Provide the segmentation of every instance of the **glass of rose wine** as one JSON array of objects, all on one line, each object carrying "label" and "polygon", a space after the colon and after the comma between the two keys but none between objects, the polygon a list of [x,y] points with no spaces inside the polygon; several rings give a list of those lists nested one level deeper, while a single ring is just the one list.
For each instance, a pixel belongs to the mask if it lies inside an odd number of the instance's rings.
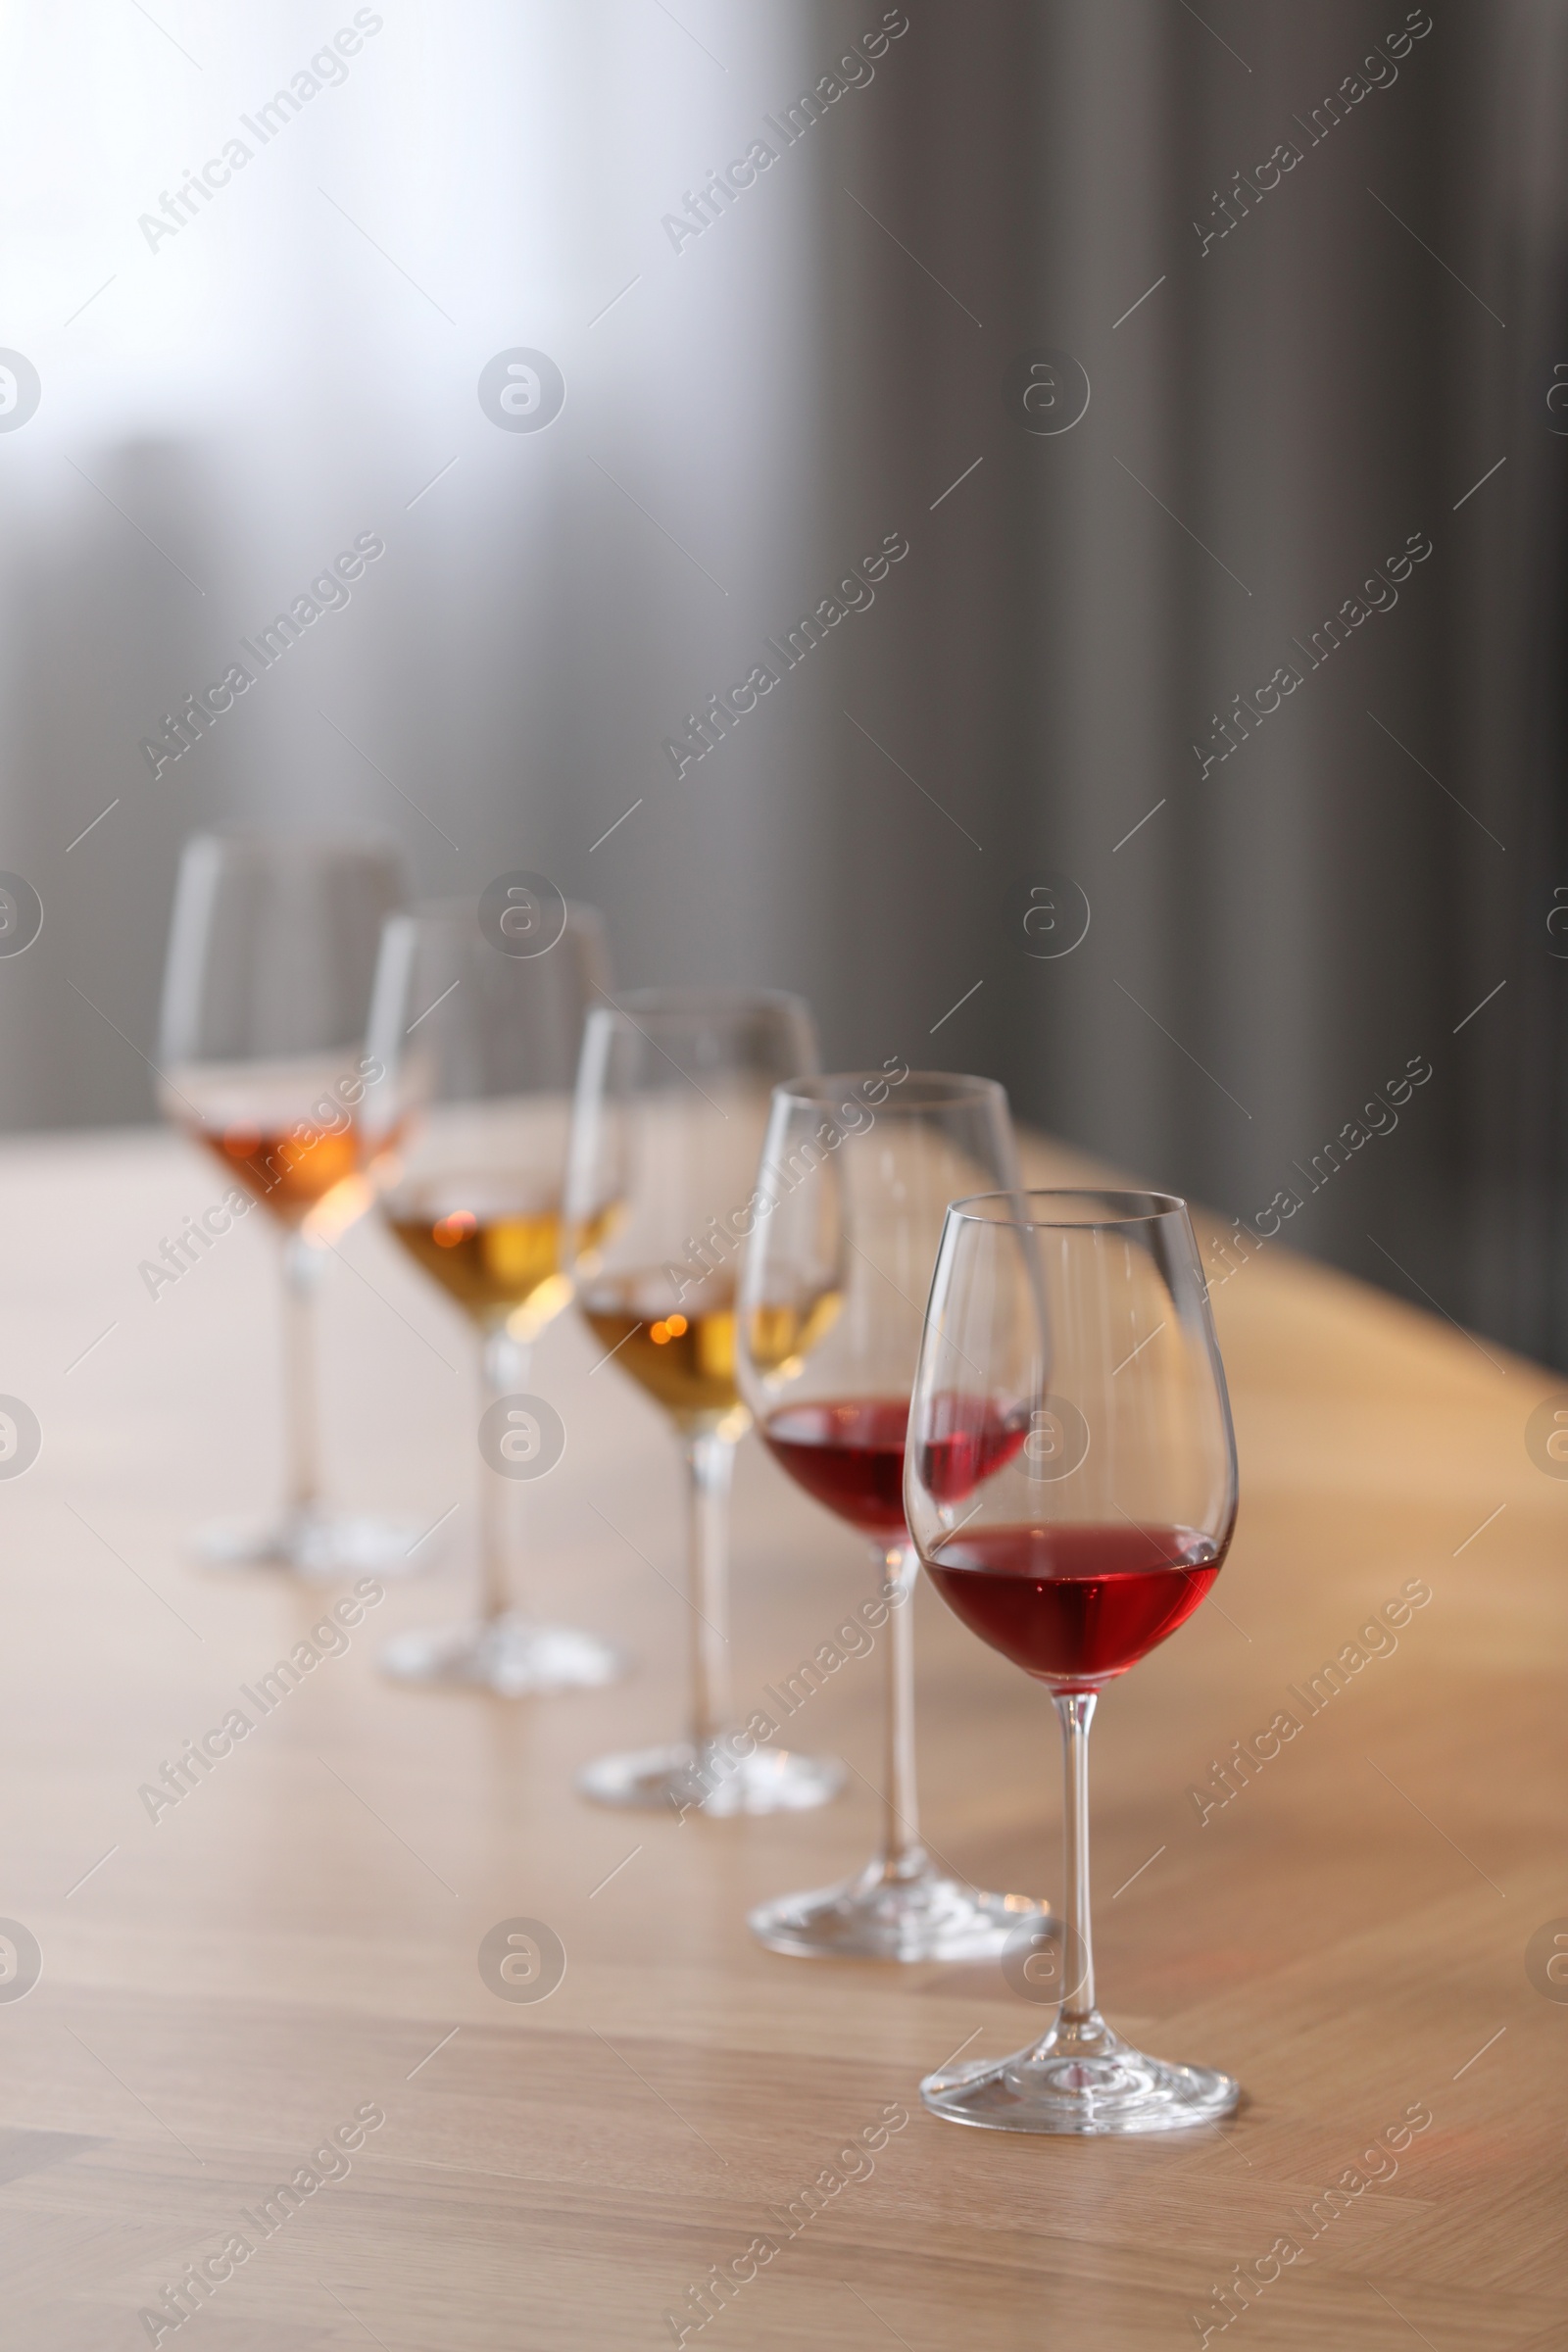
[{"label": "glass of rose wine", "polygon": [[[930,1274],[949,1200],[981,1185],[1016,1183],[1015,1152],[1005,1093],[985,1078],[906,1070],[896,1081],[879,1072],[793,1080],[775,1091],[760,1179],[767,1208],[750,1245],[740,1321],[740,1387],[771,1454],[798,1484],[868,1539],[878,1584],[869,1605],[883,1634],[887,1673],[883,1843],[871,1862],[846,1883],[766,1902],[749,1915],[753,1933],[768,1947],[788,1954],[954,1961],[998,1955],[1026,1918],[1041,1927],[1041,1906],[1023,1896],[981,1891],[940,1866],[920,1841],[915,1779],[912,1597],[917,1562],[905,1521],[903,1494],[906,1431]],[[968,1451],[949,1451],[946,1493],[959,1508],[988,1469],[1023,1445],[1028,1419],[1014,1403],[973,1429]],[[785,1322],[799,1329],[794,1347],[781,1355],[776,1339]],[[832,1314],[809,1317],[812,1301],[832,1300]]]},{"label": "glass of rose wine", "polygon": [[[939,1592],[965,1625],[1050,1690],[1063,1732],[1065,1772],[1066,1912],[1060,2004],[1050,2033],[1012,2057],[948,2066],[921,2083],[926,2105],[955,2122],[1012,2131],[1083,2134],[1152,2132],[1209,2123],[1236,2107],[1240,2086],[1222,2072],[1147,2057],[1120,2039],[1097,2010],[1090,1915],[1087,1740],[1099,1694],[1190,1618],[1221,1570],[1237,1511],[1237,1463],[1226,1387],[1195,1237],[1184,1201],[1161,1194],[1065,1191],[1000,1194],[958,1200],[949,1209],[936,1265],[909,1419],[904,1501],[918,1553]],[[1027,1432],[1006,1457],[983,1462],[999,1414]],[[977,1464],[969,1491],[953,1493],[954,1446]]]},{"label": "glass of rose wine", "polygon": [[[751,1424],[736,1375],[736,1280],[755,1210],[758,1163],[774,1085],[817,1063],[808,1007],[798,998],[773,992],[648,990],[590,1014],[578,1081],[567,1201],[581,1309],[604,1352],[598,1363],[630,1377],[666,1412],[680,1437],[687,1474],[691,1732],[682,1742],[597,1759],[577,1777],[582,1793],[602,1803],[723,1815],[804,1809],[827,1801],[843,1783],[838,1762],[749,1740],[745,1755],[730,1721],[727,1663],[728,1504],[735,1447]],[[832,1310],[826,1296],[800,1302],[801,1326]],[[795,1336],[780,1329],[777,1344],[786,1353]]]},{"label": "glass of rose wine", "polygon": [[420,1684],[479,1688],[509,1698],[605,1685],[622,1670],[620,1652],[588,1632],[532,1622],[514,1606],[511,1559],[514,1482],[549,1473],[560,1453],[547,1435],[550,1413],[526,1394],[530,1349],[573,1296],[563,1205],[574,1073],[589,1004],[611,980],[602,920],[593,908],[557,903],[557,920],[483,929],[470,900],[417,907],[387,922],[377,973],[368,1041],[383,1074],[367,1097],[366,1121],[384,1222],[397,1243],[466,1317],[477,1340],[481,1387],[478,1609],[468,1622],[400,1635],[383,1652],[382,1667],[396,1678]]},{"label": "glass of rose wine", "polygon": [[[287,1499],[281,1514],[261,1523],[223,1522],[197,1531],[197,1549],[213,1565],[271,1565],[325,1578],[357,1570],[408,1572],[418,1524],[334,1510],[323,1500],[318,1440],[313,1302],[322,1269],[337,1237],[368,1206],[361,1106],[375,1064],[366,1054],[366,1027],[381,925],[403,897],[401,865],[393,850],[373,842],[302,836],[270,838],[197,835],[186,842],[180,862],[166,962],[160,1039],[160,1102],[170,1119],[209,1152],[231,1181],[228,1208],[262,1202],[280,1234],[285,1310],[285,1371],[289,1458]],[[172,1247],[192,1262],[211,1242],[211,1210],[204,1231],[192,1219]]]}]

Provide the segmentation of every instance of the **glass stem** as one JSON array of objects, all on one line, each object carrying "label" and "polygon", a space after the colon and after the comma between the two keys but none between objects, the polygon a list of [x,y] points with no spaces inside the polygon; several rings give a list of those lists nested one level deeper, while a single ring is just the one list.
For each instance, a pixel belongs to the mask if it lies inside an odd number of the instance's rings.
[{"label": "glass stem", "polygon": [[880,1595],[890,1603],[887,1634],[886,1757],[884,1775],[885,1827],[881,1862],[884,1880],[903,1880],[918,1874],[927,1860],[920,1843],[914,1739],[913,1587],[918,1559],[912,1544],[877,1547],[875,1555],[884,1572]]},{"label": "glass stem", "polygon": [[[482,1624],[493,1625],[509,1613],[513,1599],[509,1563],[508,1506],[510,1483],[483,1461],[480,1470],[479,1573],[479,1614]],[[481,1410],[526,1384],[528,1353],[499,1325],[485,1331],[480,1346]]]},{"label": "glass stem", "polygon": [[287,1508],[290,1518],[303,1519],[318,1509],[321,1501],[313,1302],[325,1252],[298,1233],[289,1233],[283,1241],[284,1358],[288,1497]]},{"label": "glass stem", "polygon": [[692,1613],[691,1696],[691,1745],[701,1761],[729,1721],[727,1608],[728,1604],[728,1509],[734,1458],[734,1444],[712,1431],[691,1432],[687,1440],[689,1572],[689,1595]]},{"label": "glass stem", "polygon": [[1054,1703],[1062,1729],[1064,1768],[1065,1915],[1063,1934],[1063,1995],[1056,2022],[1055,2037],[1093,2043],[1106,2032],[1097,2010],[1092,1941],[1088,1761],[1090,1729],[1099,1694],[1093,1692],[1054,1694]]}]

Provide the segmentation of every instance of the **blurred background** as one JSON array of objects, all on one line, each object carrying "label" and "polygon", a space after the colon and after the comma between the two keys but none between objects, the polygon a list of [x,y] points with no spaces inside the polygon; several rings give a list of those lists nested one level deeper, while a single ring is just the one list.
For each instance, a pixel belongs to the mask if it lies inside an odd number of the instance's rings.
[{"label": "blurred background", "polygon": [[[1568,12],[1555,0],[1202,0],[921,1],[389,5],[22,0],[0,29],[6,277],[0,331],[0,861],[43,899],[38,944],[0,964],[0,1120],[12,1131],[151,1122],[159,981],[179,842],[201,826],[371,828],[399,845],[415,891],[477,895],[497,872],[532,867],[605,909],[620,982],[771,982],[812,999],[831,1066],[904,1059],[1000,1076],[1023,1118],[1506,1342],[1568,1366],[1568,810],[1564,810],[1564,483],[1568,458]],[[251,681],[176,757],[172,720],[239,662]],[[380,544],[340,598],[328,570],[357,542]]]}]

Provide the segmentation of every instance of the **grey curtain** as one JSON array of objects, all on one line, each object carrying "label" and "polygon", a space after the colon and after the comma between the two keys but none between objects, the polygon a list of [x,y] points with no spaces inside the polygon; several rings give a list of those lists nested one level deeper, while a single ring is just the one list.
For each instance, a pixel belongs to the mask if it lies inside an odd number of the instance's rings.
[{"label": "grey curtain", "polygon": [[[1568,883],[1563,814],[1563,478],[1568,328],[1563,271],[1565,18],[1557,6],[1372,11],[1358,5],[1173,8],[1105,4],[935,13],[908,36],[897,104],[859,109],[844,182],[875,206],[887,235],[839,202],[820,239],[849,411],[839,450],[845,495],[875,446],[918,515],[894,631],[865,620],[856,713],[984,849],[979,853],[858,735],[834,763],[842,812],[830,953],[860,1049],[930,1021],[983,981],[926,1051],[997,1069],[1024,1112],[1121,1162],[1523,1348],[1568,1362],[1563,1036],[1567,914],[1547,933],[1554,886]],[[1083,420],[1057,437],[1022,429],[1010,367],[1039,346],[1070,351],[1093,384]],[[1082,946],[1053,961],[1028,954],[1029,892],[1052,873],[1075,880],[1093,912]],[[974,457],[984,465],[931,514],[920,512]]]},{"label": "grey curtain", "polygon": [[[67,344],[49,361],[39,417],[0,446],[8,534],[0,818],[47,911],[39,946],[0,970],[0,1083],[11,1127],[148,1117],[154,1004],[178,838],[203,821],[372,823],[401,842],[415,888],[478,892],[493,872],[528,864],[606,908],[621,980],[772,981],[812,997],[833,1060],[981,1067],[1007,1082],[1019,1111],[1123,1165],[1513,1343],[1568,1363],[1568,1007],[1562,665],[1568,380],[1563,147],[1568,24],[1558,0],[1054,0],[654,11],[628,0],[599,12],[480,6],[463,45],[416,9],[318,116],[325,150],[274,159],[263,294],[187,322],[223,382],[194,422],[183,385],[165,417],[97,413]],[[135,752],[150,717],[221,669],[232,645],[363,527],[387,535],[378,574],[183,764],[154,785]],[[523,344],[549,350],[568,385],[562,416],[539,435],[497,431],[475,398],[481,366]],[[177,245],[129,281],[133,308],[181,266]],[[283,336],[287,379],[262,398],[268,334]],[[417,105],[419,179],[390,172]],[[239,237],[240,199],[183,236]],[[369,251],[321,206],[321,180],[359,217]],[[63,845],[117,795],[122,808],[69,855]]]}]

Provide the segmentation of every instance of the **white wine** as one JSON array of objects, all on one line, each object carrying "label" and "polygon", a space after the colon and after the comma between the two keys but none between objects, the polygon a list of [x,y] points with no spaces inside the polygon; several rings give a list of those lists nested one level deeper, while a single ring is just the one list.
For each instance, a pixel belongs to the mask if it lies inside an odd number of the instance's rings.
[{"label": "white wine", "polygon": [[[583,1311],[596,1335],[616,1363],[677,1418],[726,1413],[739,1403],[735,1370],[736,1311],[733,1278],[723,1273],[703,1281],[681,1306],[660,1309],[671,1287],[666,1276],[654,1272],[596,1280],[582,1297]],[[839,1311],[839,1293],[825,1290],[807,1308],[761,1305],[752,1311],[752,1350],[755,1360],[772,1370],[810,1348]]]},{"label": "white wine", "polygon": [[[565,1226],[559,1204],[514,1199],[492,1174],[470,1179],[455,1175],[402,1188],[384,1204],[388,1227],[405,1250],[475,1322],[486,1325],[517,1317],[526,1328],[515,1333],[529,1338],[557,1315],[572,1296],[572,1281],[565,1269]],[[584,1238],[588,1247],[599,1238],[604,1219]]]}]

